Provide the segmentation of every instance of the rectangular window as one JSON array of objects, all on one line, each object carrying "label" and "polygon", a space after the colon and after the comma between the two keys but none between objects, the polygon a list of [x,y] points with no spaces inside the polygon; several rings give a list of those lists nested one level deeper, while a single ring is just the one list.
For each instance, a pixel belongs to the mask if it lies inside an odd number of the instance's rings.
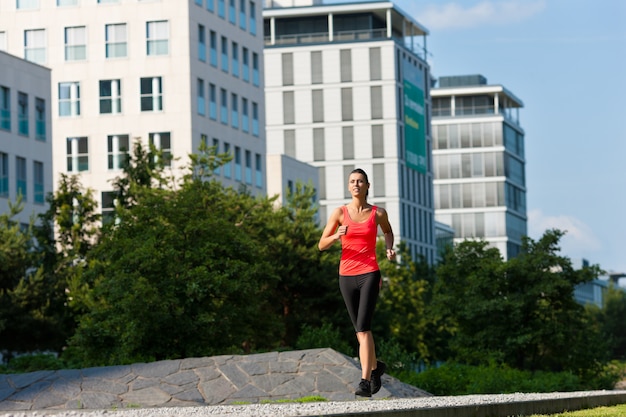
[{"label": "rectangular window", "polygon": [[[223,167],[224,169],[224,177],[230,179],[232,176],[232,165],[230,160],[229,162],[225,163]],[[224,142],[224,153],[231,155],[230,154],[230,144],[226,142]]]},{"label": "rectangular window", "polygon": [[45,29],[37,29],[35,30],[24,30],[24,59],[33,62],[43,64],[46,62]]},{"label": "rectangular window", "polygon": [[351,82],[352,80],[351,49],[341,49],[340,52],[340,82]]},{"label": "rectangular window", "polygon": [[311,51],[311,78],[312,84],[321,84],[323,81],[322,53],[321,51],[320,51]]},{"label": "rectangular window", "polygon": [[242,97],[242,131],[248,133],[249,131],[249,118],[248,99]]},{"label": "rectangular window", "polygon": [[16,8],[19,10],[34,9],[39,8],[39,0],[16,0]]},{"label": "rectangular window", "polygon": [[324,122],[324,110],[323,89],[317,89],[312,91],[312,121],[315,123]]},{"label": "rectangular window", "polygon": [[162,77],[148,77],[140,79],[140,89],[141,111],[146,112],[155,112],[163,110]]},{"label": "rectangular window", "polygon": [[221,123],[226,124],[228,124],[228,111],[227,96],[227,92],[225,89],[221,89],[220,94],[221,92],[221,100],[220,117]]},{"label": "rectangular window", "polygon": [[[355,166],[353,165],[344,165],[343,168],[343,184],[348,184],[348,180],[351,172],[354,170]],[[350,189],[349,191],[348,187],[344,187],[344,198],[351,198]]]},{"label": "rectangular window", "polygon": [[217,0],[218,2],[218,16],[222,18],[225,18],[225,0]]},{"label": "rectangular window", "polygon": [[380,163],[381,164],[373,164],[372,169],[373,167],[373,176],[376,180],[373,187],[373,197],[382,197],[386,195],[385,182],[385,173],[384,164]]},{"label": "rectangular window", "polygon": [[229,22],[233,24],[236,24],[236,17],[235,0],[229,0]]},{"label": "rectangular window", "polygon": [[384,142],[383,125],[373,125],[371,130],[372,134],[372,154],[373,158],[384,158]]},{"label": "rectangular window", "polygon": [[88,137],[73,137],[71,138],[67,138],[66,146],[67,164],[67,172],[76,172],[87,171],[89,168],[88,145]]},{"label": "rectangular window", "polygon": [[22,92],[18,92],[18,134],[25,136],[29,136],[29,104],[28,95]]},{"label": "rectangular window", "polygon": [[9,193],[9,178],[8,171],[9,173],[8,160],[8,154],[0,151],[0,197],[8,197]]},{"label": "rectangular window", "polygon": [[242,179],[242,162],[241,151],[240,147],[236,146],[235,147],[235,153],[234,157],[235,163],[235,180],[237,181],[241,181]]},{"label": "rectangular window", "polygon": [[203,62],[206,62],[206,30],[204,25],[199,24],[198,27],[198,59]]},{"label": "rectangular window", "polygon": [[151,56],[154,55],[167,55],[169,52],[169,26],[168,21],[154,21],[146,23],[147,55]]},{"label": "rectangular window", "polygon": [[[219,141],[217,138],[213,138],[213,143],[212,145],[215,150],[216,153],[219,153]],[[208,137],[205,135],[201,135],[201,142],[207,144],[208,144]],[[221,166],[220,168],[219,166],[215,168],[213,173],[217,176],[220,175]]]},{"label": "rectangular window", "polygon": [[101,192],[101,205],[102,209],[101,213],[102,217],[101,218],[104,225],[113,223],[116,221],[115,210],[115,200],[116,192]]},{"label": "rectangular window", "polygon": [[216,87],[213,83],[209,84],[209,117],[214,120],[217,120],[217,104],[216,91]]},{"label": "rectangular window", "polygon": [[381,47],[374,47],[369,49],[369,53],[370,61],[369,59],[370,79],[373,81],[382,79],[381,66]]},{"label": "rectangular window", "polygon": [[17,195],[22,195],[23,201],[27,201],[27,174],[26,159],[22,157],[16,156],[16,191]]},{"label": "rectangular window", "polygon": [[295,129],[286,129],[283,133],[283,142],[284,154],[295,159],[296,157],[296,144]]},{"label": "rectangular window", "polygon": [[211,30],[210,33],[210,64],[215,67],[219,66],[218,65],[218,61],[217,40],[217,36],[216,32]]},{"label": "rectangular window", "polygon": [[371,115],[371,119],[383,119],[383,103],[382,90],[382,86],[372,86],[370,89],[370,95]]},{"label": "rectangular window", "polygon": [[5,86],[0,86],[0,129],[10,131],[11,129],[11,109],[10,88]]},{"label": "rectangular window", "polygon": [[246,23],[247,19],[246,12],[246,0],[240,0],[239,11],[239,25],[242,30],[246,30]]},{"label": "rectangular window", "polygon": [[353,120],[353,107],[352,92],[352,88],[341,88],[341,97],[342,119],[344,121],[349,121]]},{"label": "rectangular window", "polygon": [[149,143],[155,147],[156,149],[161,151],[161,155],[165,166],[171,166],[172,155],[171,148],[171,137],[169,132],[158,132],[156,133],[149,133]]},{"label": "rectangular window", "polygon": [[283,91],[283,124],[295,124],[295,100],[293,91]]},{"label": "rectangular window", "polygon": [[258,137],[259,135],[259,117],[258,104],[254,102],[252,102],[252,131],[253,135]]},{"label": "rectangular window", "polygon": [[323,128],[313,128],[313,150],[314,156],[313,154],[314,161],[325,161],[325,136]]},{"label": "rectangular window", "polygon": [[253,52],[252,56],[253,76],[253,85],[258,86],[260,85],[259,66],[259,57],[257,53]]},{"label": "rectangular window", "polygon": [[80,27],[66,27],[64,40],[65,42],[65,60],[68,61],[86,60],[86,28],[82,26]]},{"label": "rectangular window", "polygon": [[46,141],[46,125],[45,100],[40,98],[35,98],[35,114],[36,118],[35,121],[36,126],[35,135],[35,139],[41,141]]},{"label": "rectangular window", "polygon": [[289,86],[294,85],[294,80],[293,57],[293,53],[281,53],[282,67],[282,86]]},{"label": "rectangular window", "polygon": [[221,67],[222,71],[227,72],[229,71],[228,52],[228,42],[226,37],[222,36],[221,39]]},{"label": "rectangular window", "polygon": [[98,5],[99,4],[113,3],[117,3],[120,1],[118,0],[97,0]]},{"label": "rectangular window", "polygon": [[245,152],[245,183],[251,185],[252,183],[252,164],[251,153],[248,149]]},{"label": "rectangular window", "polygon": [[252,1],[248,4],[250,5],[249,9],[250,21],[250,32],[252,35],[256,35],[256,7],[255,2]]},{"label": "rectangular window", "polygon": [[232,42],[231,59],[232,57],[232,75],[236,77],[239,77],[239,48],[238,43],[234,42]]},{"label": "rectangular window", "polygon": [[127,56],[127,28],[126,24],[107,24],[105,27],[105,52],[106,58],[118,58]]},{"label": "rectangular window", "polygon": [[107,138],[107,144],[108,170],[119,170],[123,168],[129,154],[129,135],[109,135]]},{"label": "rectangular window", "polygon": [[248,48],[244,47],[242,50],[242,79],[247,82],[249,82],[250,77],[249,52]]},{"label": "rectangular window", "polygon": [[195,4],[202,7],[203,5],[203,0],[195,0]]},{"label": "rectangular window", "polygon": [[215,10],[215,3],[214,5],[215,0],[206,0],[206,6],[207,10],[213,13]]},{"label": "rectangular window", "polygon": [[100,114],[118,114],[122,112],[121,101],[121,80],[103,80],[99,82],[100,90],[99,89],[100,101]]},{"label": "rectangular window", "polygon": [[239,127],[239,110],[238,108],[239,102],[237,94],[231,94],[231,126],[236,129],[240,128]]},{"label": "rectangular window", "polygon": [[204,80],[198,78],[197,81],[197,111],[199,115],[205,116],[206,114],[205,88],[205,85]]},{"label": "rectangular window", "polygon": [[255,154],[256,177],[256,186],[262,189],[263,183],[262,162],[262,158],[260,154],[256,153],[258,154]]},{"label": "rectangular window", "polygon": [[346,160],[354,159],[354,128],[351,126],[344,126],[342,129],[342,139],[343,155],[343,159]]},{"label": "rectangular window", "polygon": [[33,199],[34,203],[39,204],[44,204],[45,199],[44,186],[44,166],[42,162],[38,161],[33,161],[33,193],[34,191]]},{"label": "rectangular window", "polygon": [[80,86],[79,82],[61,82],[59,85],[59,116],[63,117],[76,116],[80,115]]}]

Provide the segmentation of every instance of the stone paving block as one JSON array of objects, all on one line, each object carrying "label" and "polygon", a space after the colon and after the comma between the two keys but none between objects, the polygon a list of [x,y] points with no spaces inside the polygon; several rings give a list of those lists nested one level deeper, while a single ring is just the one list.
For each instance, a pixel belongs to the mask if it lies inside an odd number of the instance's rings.
[{"label": "stone paving block", "polygon": [[8,401],[1,401],[0,404],[0,411],[15,411],[30,410],[32,405],[30,402],[24,402],[12,401],[6,400]]},{"label": "stone paving block", "polygon": [[130,365],[121,365],[117,366],[95,367],[83,369],[81,373],[85,378],[90,377],[96,378],[113,379],[119,379],[132,372],[132,369]]},{"label": "stone paving block", "polygon": [[335,375],[331,373],[327,372],[321,372],[316,376],[315,385],[317,390],[321,392],[327,392],[342,391],[348,388],[346,383]]},{"label": "stone paving block", "polygon": [[61,379],[69,381],[72,381],[79,384],[83,377],[81,370],[75,369],[71,369],[69,370],[58,370],[53,373],[46,378],[46,380],[52,380],[56,381]]},{"label": "stone paving block", "polygon": [[230,396],[231,400],[232,399],[253,398],[264,397],[268,396],[268,393],[251,384],[247,384],[242,388],[237,391]]},{"label": "stone paving block", "polygon": [[35,401],[38,396],[52,385],[52,381],[39,381],[17,392],[10,397],[11,400],[18,401]]},{"label": "stone paving block", "polygon": [[213,405],[222,403],[238,390],[229,382],[221,378],[199,383],[199,389],[207,404]]},{"label": "stone paving block", "polygon": [[176,372],[180,369],[180,361],[172,360],[166,360],[157,362],[131,365],[133,372],[140,376],[148,378],[163,378]]},{"label": "stone paving block", "polygon": [[28,386],[33,384],[38,381],[44,379],[54,373],[54,371],[38,371],[36,372],[27,373],[21,374],[11,374],[7,375],[7,379],[10,385],[16,388],[20,389]]},{"label": "stone paving block", "polygon": [[241,360],[244,362],[250,361],[253,362],[275,362],[279,360],[279,352],[267,352],[265,353],[241,356]]},{"label": "stone paving block", "polygon": [[187,401],[204,404],[204,398],[196,387],[191,387],[184,391],[178,393],[172,396],[175,399],[183,401]]},{"label": "stone paving block", "polygon": [[99,392],[82,392],[76,399],[77,408],[86,409],[106,409],[110,408],[119,403],[118,397],[112,394],[103,393]]},{"label": "stone paving block", "polygon": [[196,369],[193,371],[197,374],[201,381],[206,381],[215,379],[221,377],[222,375],[219,371],[215,366],[211,367],[207,367]]},{"label": "stone paving block", "polygon": [[269,362],[243,362],[239,364],[239,367],[242,371],[251,376],[267,374],[269,371]]},{"label": "stone paving block", "polygon": [[9,397],[15,393],[15,390],[11,388],[0,388],[0,402],[4,401],[5,399]]},{"label": "stone paving block", "polygon": [[0,389],[12,388],[12,387],[9,383],[8,379],[8,375],[4,374],[0,374]]},{"label": "stone paving block", "polygon": [[294,374],[287,374],[273,373],[275,374],[261,375],[251,377],[251,381],[252,383],[268,393],[273,391],[277,387],[293,379],[297,376]]},{"label": "stone paving block", "polygon": [[157,386],[161,383],[160,382],[159,380],[155,378],[149,378],[139,377],[132,381],[130,385],[130,389],[133,390],[138,390],[147,388]]},{"label": "stone paving block", "polygon": [[298,372],[299,368],[299,363],[296,361],[283,361],[279,362],[274,362],[270,363],[270,371],[273,373],[294,373]]},{"label": "stone paving block", "polygon": [[190,383],[198,382],[199,378],[197,374],[191,370],[180,372],[168,376],[163,380],[169,384],[178,385],[184,385]]},{"label": "stone paving block", "polygon": [[116,395],[125,394],[128,390],[128,385],[115,382],[107,379],[93,378],[85,378],[81,385],[82,389],[88,391],[99,391],[104,393],[108,393]]},{"label": "stone paving block", "polygon": [[147,406],[147,407],[161,405],[168,402],[171,398],[171,396],[157,387],[150,387],[143,389],[131,391],[121,396],[122,400],[124,404],[136,404],[142,406],[142,407]]},{"label": "stone paving block", "polygon": [[297,377],[277,387],[269,393],[273,396],[280,396],[294,394],[298,394],[304,396],[313,395],[315,390],[315,384],[314,379],[310,377]]},{"label": "stone paving block", "polygon": [[286,352],[281,352],[280,351],[278,360],[282,362],[283,361],[294,361],[298,362],[302,360],[306,355],[308,351],[288,351]]},{"label": "stone paving block", "polygon": [[218,365],[223,365],[227,363],[232,361],[233,357],[233,355],[222,355],[218,356],[212,357],[213,361],[214,361],[215,365],[220,366]]},{"label": "stone paving block", "polygon": [[233,364],[227,364],[219,367],[219,369],[225,378],[229,381],[236,387],[240,389],[245,386],[248,382],[248,377],[237,365]]},{"label": "stone paving block", "polygon": [[211,358],[204,357],[200,358],[186,358],[181,360],[180,367],[181,370],[190,370],[207,366],[212,365],[215,363]]},{"label": "stone paving block", "polygon": [[69,381],[63,378],[53,381],[52,380],[51,390],[53,394],[62,396],[67,399],[73,398],[79,394],[81,390],[81,385],[75,381]]},{"label": "stone paving block", "polygon": [[37,397],[33,403],[33,409],[37,409],[37,410],[50,408],[59,407],[65,404],[68,399],[61,396],[53,394],[48,395],[42,395]]}]

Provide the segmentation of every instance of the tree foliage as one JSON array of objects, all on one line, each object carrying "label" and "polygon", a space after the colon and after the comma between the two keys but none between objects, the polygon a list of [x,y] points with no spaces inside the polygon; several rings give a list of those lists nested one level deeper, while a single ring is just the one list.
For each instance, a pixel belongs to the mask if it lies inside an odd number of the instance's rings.
[{"label": "tree foliage", "polygon": [[[549,230],[536,242],[529,238],[524,238],[522,254],[504,263],[496,249],[489,248],[485,241],[466,241],[457,246],[437,269],[437,280],[434,307],[445,317],[450,334],[449,343],[453,358],[463,363],[482,364],[492,360],[520,369],[582,372],[596,367],[604,360],[601,339],[598,330],[584,313],[584,308],[574,300],[574,289],[576,285],[592,280],[598,272],[597,267],[574,270],[569,259],[559,255],[558,242],[563,233],[556,230]],[[599,349],[588,349],[590,341]]]}]

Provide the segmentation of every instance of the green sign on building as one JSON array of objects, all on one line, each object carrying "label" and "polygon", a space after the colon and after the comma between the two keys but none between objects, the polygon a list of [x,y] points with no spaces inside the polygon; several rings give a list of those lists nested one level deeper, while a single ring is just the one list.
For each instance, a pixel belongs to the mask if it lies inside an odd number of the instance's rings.
[{"label": "green sign on building", "polygon": [[405,156],[407,166],[421,173],[427,173],[426,121],[424,104],[423,77],[422,72],[408,62],[404,60],[403,65],[404,109],[404,132]]}]

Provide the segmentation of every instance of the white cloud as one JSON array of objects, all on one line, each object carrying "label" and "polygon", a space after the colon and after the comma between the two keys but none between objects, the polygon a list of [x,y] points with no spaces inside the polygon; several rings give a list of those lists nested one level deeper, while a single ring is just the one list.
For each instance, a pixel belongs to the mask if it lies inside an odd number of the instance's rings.
[{"label": "white cloud", "polygon": [[465,6],[455,2],[443,4],[431,5],[420,11],[415,17],[429,29],[447,29],[470,28],[482,26],[504,25],[525,20],[545,9],[547,0],[484,0],[470,6]]},{"label": "white cloud", "polygon": [[556,216],[552,216],[546,215],[539,210],[533,210],[528,213],[528,234],[532,239],[538,240],[547,229],[558,229],[567,233],[560,240],[561,254],[571,258],[590,258],[592,254],[597,253],[602,250],[602,244],[596,236],[591,228],[581,220],[575,217],[566,215]]}]

